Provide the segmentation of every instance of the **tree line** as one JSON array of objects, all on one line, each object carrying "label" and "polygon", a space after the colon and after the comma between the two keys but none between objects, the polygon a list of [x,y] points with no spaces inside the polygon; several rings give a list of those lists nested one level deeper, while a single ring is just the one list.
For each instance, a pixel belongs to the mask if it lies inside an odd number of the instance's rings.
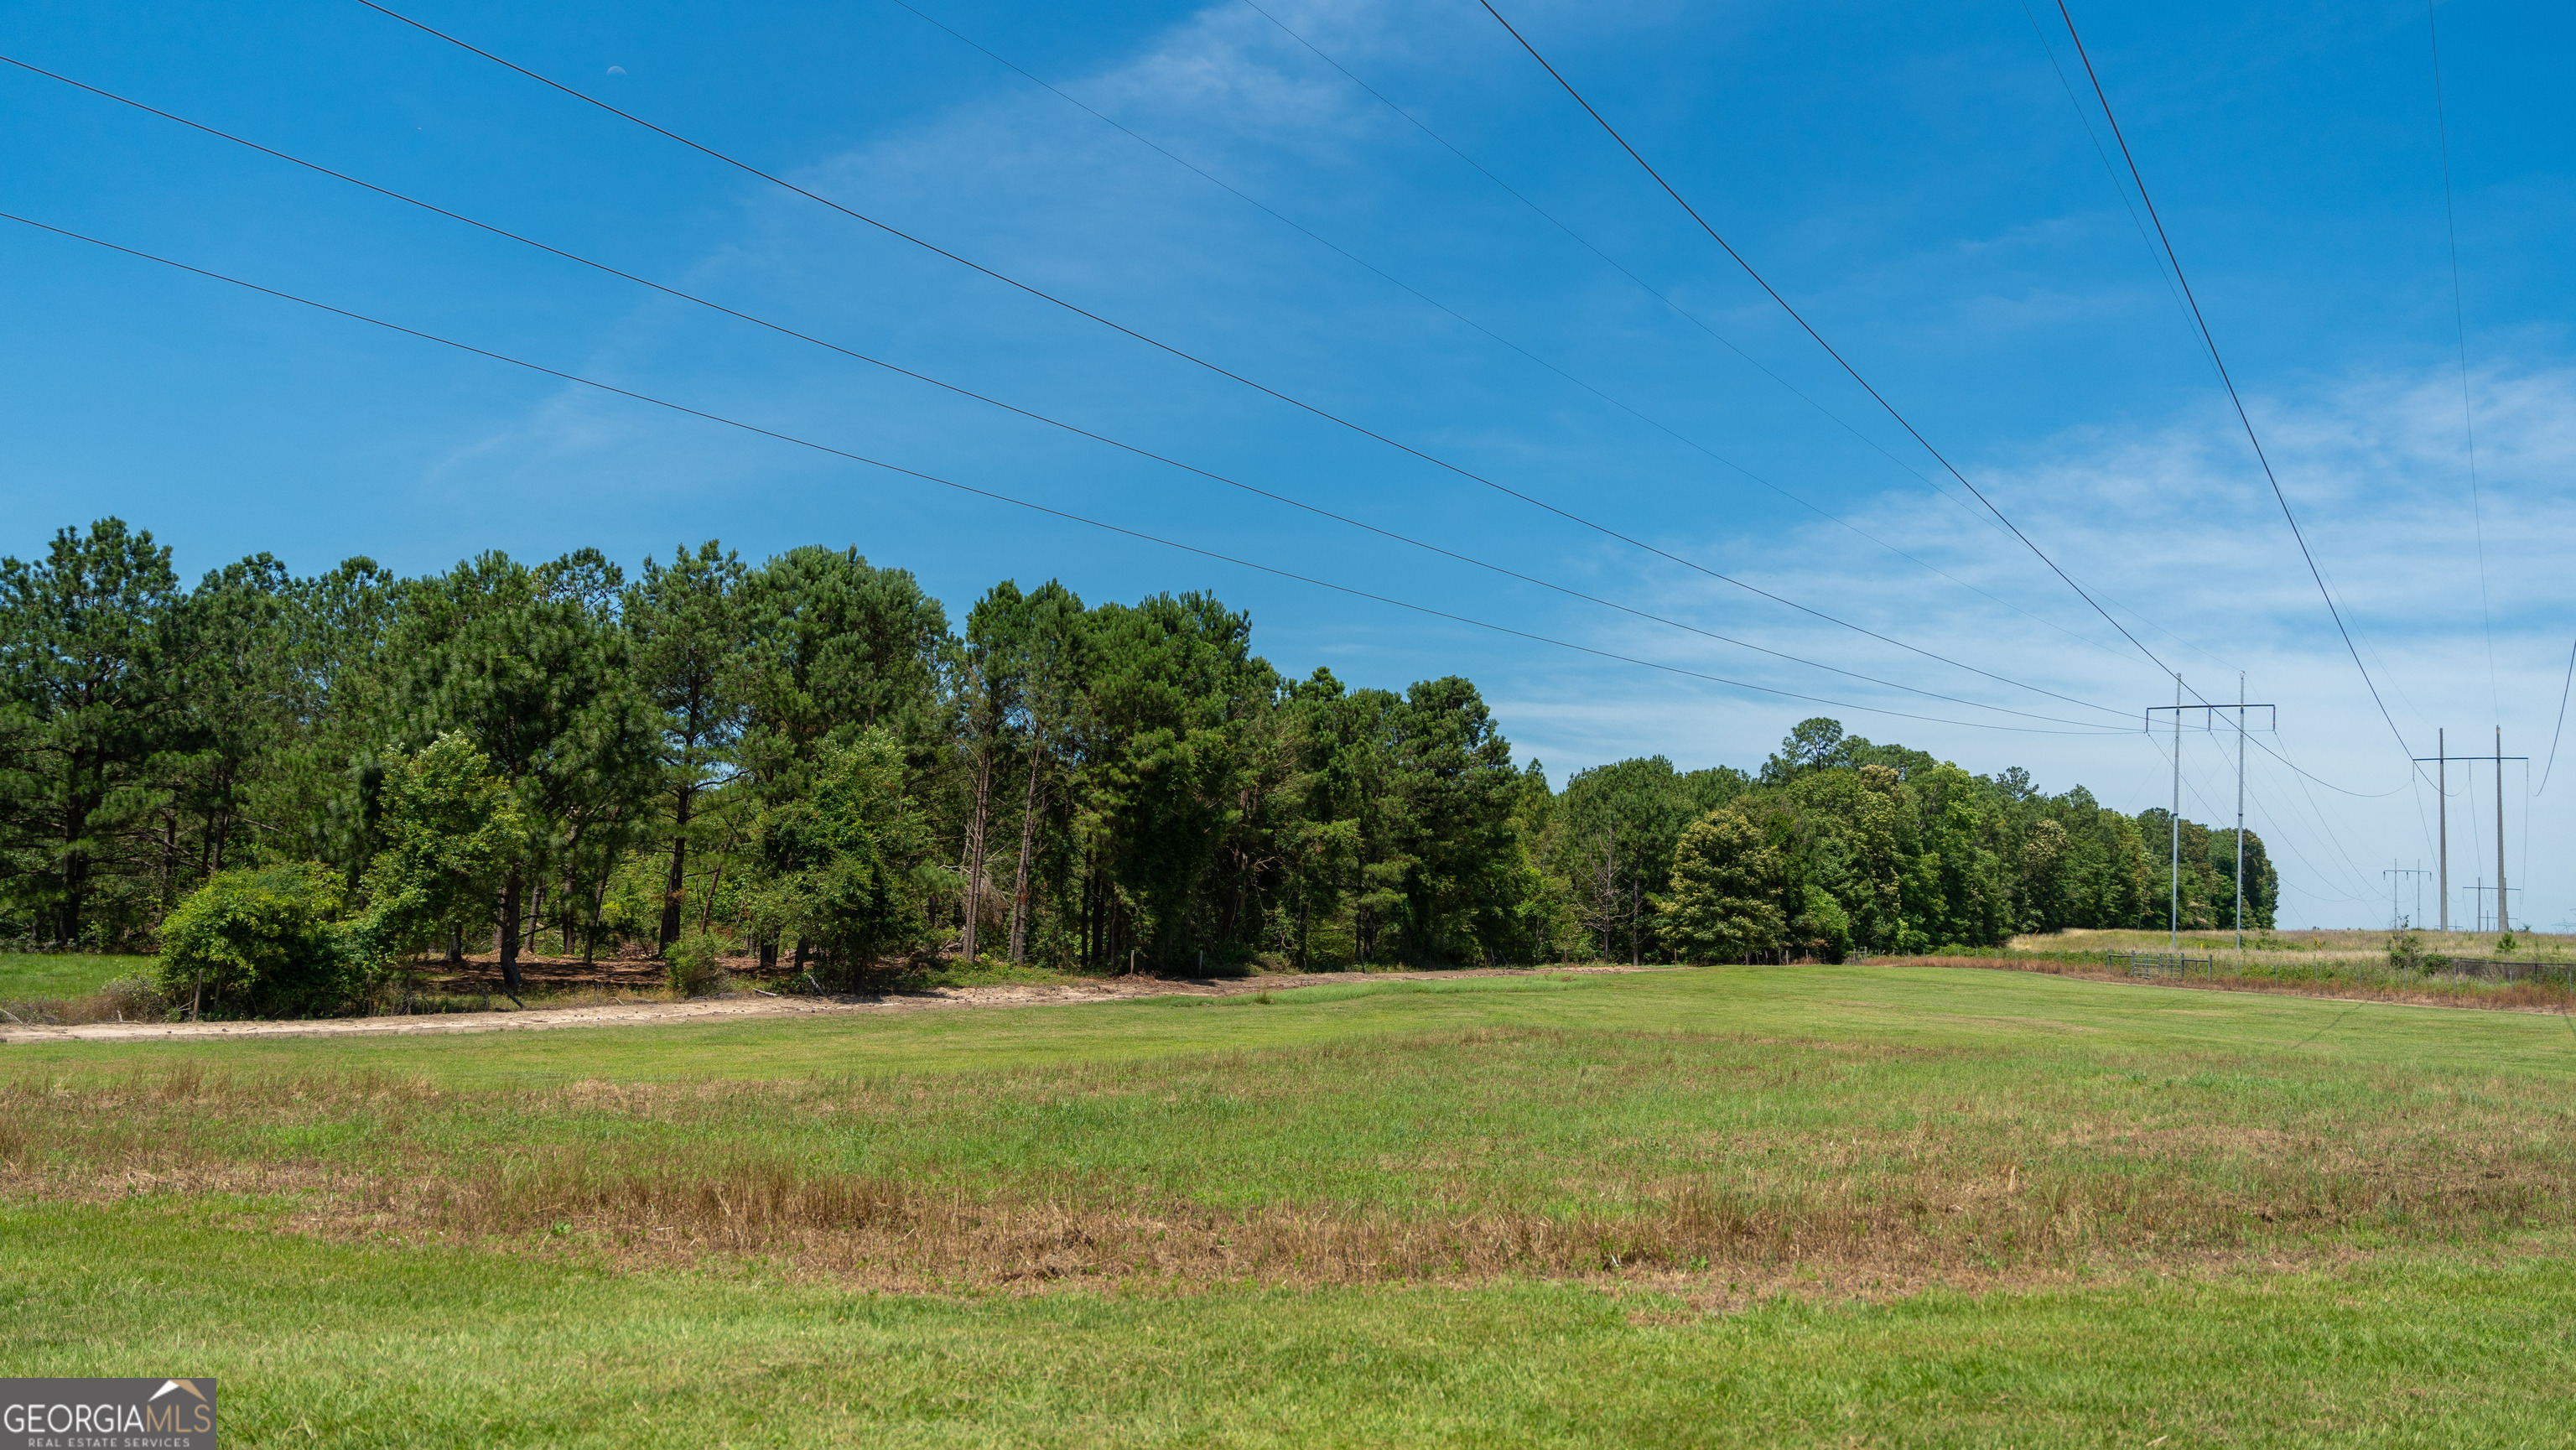
[{"label": "tree line", "polygon": [[[338,923],[341,963],[493,952],[514,989],[521,958],[719,937],[775,966],[851,974],[908,954],[945,953],[1087,972],[1405,963],[1748,959],[1993,945],[2019,930],[2165,924],[2167,817],[2102,808],[2083,788],[2046,797],[2018,767],[1988,777],[1810,719],[1754,772],[1638,758],[1575,773],[1560,788],[1514,754],[1472,682],[1452,675],[1392,691],[1284,675],[1251,651],[1249,617],[1200,592],[1088,605],[1060,583],[994,585],[957,620],[909,574],[844,549],[801,547],[753,565],[713,541],[626,572],[594,549],[531,565],[494,552],[412,579],[361,558],[303,577],[262,553],[183,585],[163,544],[110,518],[58,534],[42,558],[0,560],[0,927],[36,948],[147,949],[170,938],[229,942],[240,994],[290,978],[287,922]],[[2233,835],[2185,822],[2185,923],[2222,926],[2235,909]],[[2258,838],[2247,837],[2247,922],[2268,927],[2278,883]]]}]

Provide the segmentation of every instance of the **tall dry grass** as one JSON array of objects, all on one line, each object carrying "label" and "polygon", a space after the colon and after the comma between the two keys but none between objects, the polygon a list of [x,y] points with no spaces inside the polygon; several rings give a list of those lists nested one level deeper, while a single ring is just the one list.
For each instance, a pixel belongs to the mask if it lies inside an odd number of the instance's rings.
[{"label": "tall dry grass", "polygon": [[[225,1192],[283,1200],[308,1230],[587,1250],[651,1264],[761,1254],[859,1285],[908,1290],[984,1286],[1257,1283],[1289,1286],[1667,1271],[1759,1271],[1797,1262],[1862,1275],[2076,1266],[2289,1245],[2433,1240],[2576,1225],[2576,1149],[2544,1123],[2567,1104],[2459,1094],[2445,1108],[2302,1115],[2298,1092],[2198,1114],[2175,1111],[2174,1089],[2139,1083],[2075,1101],[2039,1085],[1972,1100],[1953,1079],[1894,1094],[1853,1073],[1906,1063],[1797,1043],[1719,1044],[1734,1054],[1697,1073],[1663,1038],[1580,1076],[1579,1092],[1654,1091],[1659,1082],[1786,1097],[1803,1117],[1709,1134],[1642,1167],[1621,1166],[1613,1143],[1530,1176],[1498,1179],[1455,1143],[1431,1141],[1405,1170],[1403,1204],[1300,1191],[1293,1172],[1265,1202],[1223,1202],[1241,1183],[1181,1161],[1157,1184],[1042,1165],[971,1172],[934,1159],[867,1173],[834,1170],[824,1148],[849,1121],[962,1119],[978,1094],[1184,1096],[1192,1088],[1140,1069],[969,1080],[601,1085],[454,1094],[418,1080],[372,1073],[245,1079],[186,1068],[93,1088],[22,1079],[0,1088],[0,1193],[43,1198]],[[1398,1061],[1452,1051],[1473,1074],[1477,1051],[1563,1049],[1577,1036],[1488,1030],[1366,1052],[1337,1047],[1321,1074],[1393,1077]],[[1290,1113],[1308,1082],[1270,1083]]]},{"label": "tall dry grass", "polygon": [[2394,980],[2372,980],[2351,975],[2297,976],[2294,965],[2286,975],[2246,975],[2224,957],[2215,960],[2215,976],[2139,978],[2101,964],[2043,958],[1928,955],[1870,959],[1869,967],[1940,967],[2009,971],[2182,988],[2530,1012],[2576,1013],[2576,989],[2555,982],[2515,982],[2447,981],[2436,975]]}]

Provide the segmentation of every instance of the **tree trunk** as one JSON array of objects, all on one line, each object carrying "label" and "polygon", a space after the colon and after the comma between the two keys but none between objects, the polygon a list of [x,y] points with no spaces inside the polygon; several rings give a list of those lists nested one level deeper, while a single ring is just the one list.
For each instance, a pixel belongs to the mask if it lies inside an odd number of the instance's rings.
[{"label": "tree trunk", "polygon": [[547,885],[541,881],[537,886],[524,929],[525,951],[534,955],[541,924],[543,907],[547,893]]},{"label": "tree trunk", "polygon": [[666,879],[666,891],[658,937],[660,946],[665,950],[676,942],[681,932],[687,850],[687,832],[695,790],[684,789],[676,793],[675,820],[670,863]]},{"label": "tree trunk", "polygon": [[1086,871],[1082,881],[1082,947],[1081,954],[1082,966],[1085,971],[1097,974],[1101,961],[1099,940],[1096,872]]},{"label": "tree trunk", "polygon": [[986,829],[990,806],[991,762],[991,744],[989,734],[978,751],[973,802],[967,830],[965,883],[962,897],[961,960],[970,964],[977,958],[981,889],[984,867]]},{"label": "tree trunk", "polygon": [[518,961],[520,946],[520,908],[523,886],[518,868],[513,866],[505,875],[498,912],[497,949],[505,987],[513,994],[523,986]]},{"label": "tree trunk", "polygon": [[604,913],[604,902],[608,884],[604,876],[593,895],[591,909],[583,932],[583,966],[588,967],[594,964],[601,923]]},{"label": "tree trunk", "polygon": [[1010,961],[1016,967],[1024,962],[1026,931],[1030,909],[1030,873],[1040,772],[1045,756],[1045,736],[1042,729],[1034,738],[1024,799],[1023,823],[1015,872],[1009,946]]}]

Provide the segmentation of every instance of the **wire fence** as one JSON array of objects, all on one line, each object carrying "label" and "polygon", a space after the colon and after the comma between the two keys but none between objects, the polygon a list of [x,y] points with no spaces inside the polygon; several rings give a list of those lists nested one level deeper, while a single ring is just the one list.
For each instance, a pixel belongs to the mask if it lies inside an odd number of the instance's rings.
[{"label": "wire fence", "polygon": [[2420,971],[2423,976],[2448,976],[2453,980],[2472,980],[2503,983],[2526,982],[2554,983],[2576,988],[2576,960],[2563,959],[2442,957],[2435,955],[2424,958]]},{"label": "wire fence", "polygon": [[2105,964],[2116,969],[2124,967],[2129,976],[2141,978],[2203,976],[2215,980],[2215,957],[2165,952],[2105,952]]}]

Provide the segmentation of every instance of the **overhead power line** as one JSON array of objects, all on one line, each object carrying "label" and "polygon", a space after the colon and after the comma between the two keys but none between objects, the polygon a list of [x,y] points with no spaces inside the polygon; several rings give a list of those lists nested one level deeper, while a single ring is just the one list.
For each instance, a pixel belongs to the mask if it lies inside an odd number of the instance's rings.
[{"label": "overhead power line", "polygon": [[2480,589],[2482,625],[2490,676],[2491,702],[2499,726],[2501,715],[2500,688],[2497,682],[2491,612],[2483,538],[2482,498],[2477,466],[2469,370],[2466,354],[2465,319],[2456,224],[2456,214],[2447,135],[2447,121],[2438,38],[2438,24],[2432,0],[2427,0],[2428,34],[2445,207],[2446,236],[2454,302],[2455,328],[2463,410],[2464,441],[2471,494],[2473,528]]},{"label": "overhead power line", "polygon": [[2554,765],[2554,759],[2565,719],[2570,687],[2576,684],[2576,644],[2571,644],[2570,658],[2567,672],[2562,682],[2562,700],[2553,731],[2550,753],[2545,764],[2539,788],[2533,792],[2535,796],[2544,792]]},{"label": "overhead power line", "polygon": [[1840,709],[1946,725],[2029,734],[2121,734],[2118,730],[2049,730],[1946,719],[1819,697],[1711,674],[1566,641],[1263,564],[961,482],[438,335],[7,212],[0,212],[0,218],[40,231],[579,386],[1039,514],[1406,611],[1578,653],[1723,686]]},{"label": "overhead power line", "polygon": [[1655,183],[1896,423],[2051,571],[2168,677],[2176,673],[2037,545],[1952,463],[1793,306],[1767,279],[1674,188],[1534,45],[1486,0],[1478,2]]},{"label": "overhead power line", "polygon": [[[2071,84],[2034,10],[2025,0],[2022,7],[2030,25],[2098,159],[2104,175],[2124,207],[2160,281],[2188,330],[2190,318],[2181,295],[2147,231],[2146,223],[2131,202],[2127,189],[2118,182],[2117,174]],[[2199,348],[2196,334],[2193,340],[2204,361],[2209,360],[2205,349]]]},{"label": "overhead power line", "polygon": [[[1241,0],[1244,5],[1363,92],[1540,219],[1556,229],[1675,316],[1687,322],[1796,399],[1987,528],[2003,533],[1991,518],[1980,513],[1808,393],[1787,380],[1698,315],[1644,279],[1589,238],[1511,184],[1255,0]],[[1748,475],[1821,518],[1942,579],[2094,649],[2117,654],[2110,647],[1994,595],[1857,526],[1796,493],[1755,475]]]},{"label": "overhead power line", "polygon": [[2193,323],[2209,354],[2263,472],[2340,635],[2377,708],[2393,736],[2410,757],[2414,753],[2390,713],[2352,637],[2265,452],[2173,246],[2095,68],[2064,0],[2055,0],[2092,87],[2189,308]]},{"label": "overhead power line", "polygon": [[[2053,559],[2006,517],[1984,493],[1978,489],[1873,385],[1733,246],[1607,119],[1534,45],[1496,9],[1491,0],[1479,0],[1480,4],[1496,21],[1654,182],[1706,234],[1839,366],[1946,471],[1973,494],[2054,574],[2116,629],[2148,659],[2169,675],[2177,674],[2090,594],[2074,581]],[[2168,240],[2164,245],[2168,261],[2172,263],[2175,282],[2182,287],[2184,300],[2189,303],[2195,322],[2199,322],[2203,341],[2209,351],[2211,361],[2234,400],[2235,391],[2204,322],[2200,322],[2199,311]],[[2316,566],[2303,537],[2299,535],[2299,544],[2321,589],[2350,650],[2351,639]],[[2362,674],[2382,715],[2402,746],[2405,740],[2390,718],[2367,671],[2364,667]],[[2274,492],[2291,524],[2295,537],[2298,533],[2295,516],[2291,515],[2286,498],[2275,479],[2273,483]],[[2141,184],[2140,194],[2161,239],[2164,235],[2162,224]],[[2129,149],[2104,101],[2105,114],[2126,158]],[[2237,409],[2250,438],[2254,438],[2252,426],[2240,402]],[[2267,457],[2262,461],[2268,479],[2272,475]],[[2353,650],[2355,665],[2361,667],[2358,650]],[[2085,61],[2089,77],[2093,73],[2088,56]],[[2095,76],[2094,83],[2098,98],[2100,92],[2099,80]],[[2134,159],[2129,158],[2133,177],[2136,171]],[[2259,439],[2255,439],[2257,455],[2261,457]],[[2308,773],[2300,769],[2297,773],[2305,779]],[[2077,36],[2078,51],[2082,54],[2081,41]],[[2071,36],[2073,32],[2071,17],[2068,21]]]},{"label": "overhead power line", "polygon": [[[1944,702],[2058,724],[2083,724],[1948,695],[1864,674],[1739,639],[1534,576],[1247,483],[978,392],[621,269],[94,86],[0,54],[0,61],[220,139],[570,262],[948,392],[1140,457],[1394,541],[1630,616],[1848,678]],[[2052,693],[1995,675],[1999,681],[2041,693]],[[2080,706],[2089,702],[2058,696]]]},{"label": "overhead power line", "polygon": [[[893,2],[956,41],[1332,253],[1550,373],[1737,474],[1937,576],[2095,648],[2104,646],[1985,592],[1856,527],[1803,497],[1430,295],[1043,78],[905,0]],[[1930,481],[1755,359],[1520,194],[1496,179],[1498,186],[1575,239],[1676,314],[1692,322],[1768,378],[1839,425],[1913,477],[1930,485]],[[1435,140],[1440,138],[1257,5],[1245,4]],[[1995,525],[1933,484],[1934,491],[1991,529]],[[1456,154],[1491,180],[1493,174],[1460,153]],[[2067,699],[2115,715],[2123,713],[2110,707]]]},{"label": "overhead power line", "polygon": [[622,109],[584,93],[371,0],[357,0],[367,8],[718,161],[1045,302],[1330,423],[1600,535],[1787,607],[1945,664],[2091,708],[2107,709],[2016,681],[1853,624],[1651,544],[1448,461],[1155,338],[981,264]]}]

